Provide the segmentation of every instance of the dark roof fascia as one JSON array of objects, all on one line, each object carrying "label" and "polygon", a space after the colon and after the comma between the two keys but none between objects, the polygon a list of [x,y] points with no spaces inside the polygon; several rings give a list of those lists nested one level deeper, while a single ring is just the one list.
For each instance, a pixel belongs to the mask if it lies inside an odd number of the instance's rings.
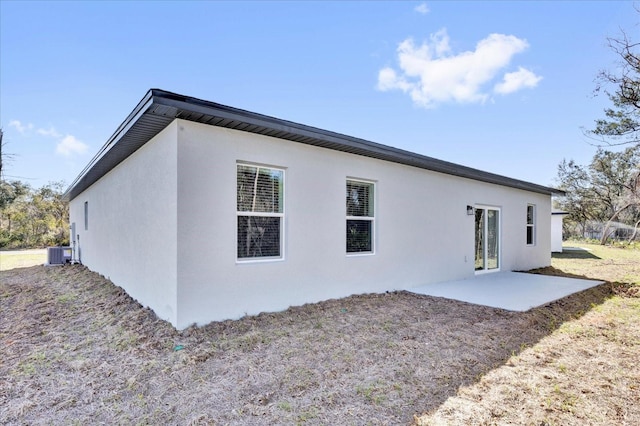
[{"label": "dark roof fascia", "polygon": [[[151,89],[88,165],[71,185],[65,194],[66,199],[72,199],[87,188],[164,128],[170,122],[176,118],[261,134],[271,134],[279,138],[397,163],[470,179],[548,195],[563,195],[564,191],[499,175],[441,160],[358,138],[211,102],[157,89]],[[147,140],[130,143],[109,161],[106,157],[109,152],[117,147],[118,143],[144,116],[148,114],[165,117],[164,121],[152,123],[155,127]],[[93,170],[97,168],[98,174]],[[100,163],[106,163],[99,167]]]},{"label": "dark roof fascia", "polygon": [[70,201],[105,174],[90,180],[90,172],[117,143],[122,137],[138,120],[149,108],[153,103],[153,91],[149,90],[135,108],[102,147],[98,152],[70,185],[63,195],[63,199]]}]

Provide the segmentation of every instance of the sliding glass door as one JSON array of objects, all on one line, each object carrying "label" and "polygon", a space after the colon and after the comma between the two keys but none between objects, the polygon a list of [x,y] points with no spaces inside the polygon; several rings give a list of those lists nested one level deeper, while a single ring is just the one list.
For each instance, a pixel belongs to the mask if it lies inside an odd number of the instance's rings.
[{"label": "sliding glass door", "polygon": [[476,206],[475,211],[475,269],[478,272],[493,271],[500,269],[500,209],[494,207]]}]

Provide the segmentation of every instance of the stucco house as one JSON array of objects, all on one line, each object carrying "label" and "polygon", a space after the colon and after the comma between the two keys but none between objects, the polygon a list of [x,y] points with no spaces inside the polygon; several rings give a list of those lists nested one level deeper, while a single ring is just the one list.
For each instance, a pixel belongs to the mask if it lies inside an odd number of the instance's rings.
[{"label": "stucco house", "polygon": [[204,323],[361,293],[384,292],[438,282],[471,278],[478,274],[543,267],[550,264],[551,195],[561,191],[424,156],[369,141],[157,89],[150,90],[66,191],[77,258],[87,267],[111,279],[133,297],[179,329]]}]

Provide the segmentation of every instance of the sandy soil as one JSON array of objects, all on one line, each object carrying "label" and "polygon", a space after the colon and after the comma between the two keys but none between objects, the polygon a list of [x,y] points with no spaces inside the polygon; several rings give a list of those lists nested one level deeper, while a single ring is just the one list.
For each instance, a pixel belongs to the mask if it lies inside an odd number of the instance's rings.
[{"label": "sandy soil", "polygon": [[[640,335],[623,336],[630,332],[601,313],[611,298],[626,286],[606,284],[522,314],[403,292],[357,296],[297,307],[281,312],[216,323],[179,332],[134,301],[119,288],[80,265],[53,268],[37,266],[0,272],[0,422],[7,424],[228,424],[237,425],[308,424],[347,425],[448,424],[640,424],[638,370]],[[586,383],[571,383],[566,372],[580,368],[597,377]],[[573,420],[582,399],[600,413]],[[619,299],[638,304],[637,294]],[[603,347],[617,341],[621,347]]]}]

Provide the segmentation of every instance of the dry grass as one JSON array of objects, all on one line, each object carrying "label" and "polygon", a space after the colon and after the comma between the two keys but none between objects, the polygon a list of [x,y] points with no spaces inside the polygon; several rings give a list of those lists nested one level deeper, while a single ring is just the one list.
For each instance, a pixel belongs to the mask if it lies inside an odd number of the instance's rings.
[{"label": "dry grass", "polygon": [[0,271],[33,266],[38,265],[43,265],[47,260],[46,249],[37,249],[35,250],[7,251],[0,251]]},{"label": "dry grass", "polygon": [[462,387],[440,406],[415,419],[415,425],[494,425],[511,424],[534,425],[640,425],[640,275],[640,251],[589,245],[587,251],[568,251],[554,256],[553,266],[537,272],[558,275],[567,275],[608,280],[613,295],[600,303],[593,303],[589,309],[574,319],[553,325],[557,329],[534,345],[509,358],[504,365],[489,372],[476,383]]},{"label": "dry grass", "polygon": [[[78,265],[55,268],[33,267],[0,272],[0,421],[9,424],[317,424],[498,424],[640,424],[638,361],[640,357],[640,301],[631,282],[603,285],[522,314],[403,292],[357,296],[298,307],[282,312],[216,323],[179,332],[130,299],[121,289]],[[621,281],[622,265],[601,253],[592,252],[601,259],[554,259],[554,274],[564,267],[558,263],[567,260],[569,265],[588,263],[589,275],[573,268],[572,274]]]}]

